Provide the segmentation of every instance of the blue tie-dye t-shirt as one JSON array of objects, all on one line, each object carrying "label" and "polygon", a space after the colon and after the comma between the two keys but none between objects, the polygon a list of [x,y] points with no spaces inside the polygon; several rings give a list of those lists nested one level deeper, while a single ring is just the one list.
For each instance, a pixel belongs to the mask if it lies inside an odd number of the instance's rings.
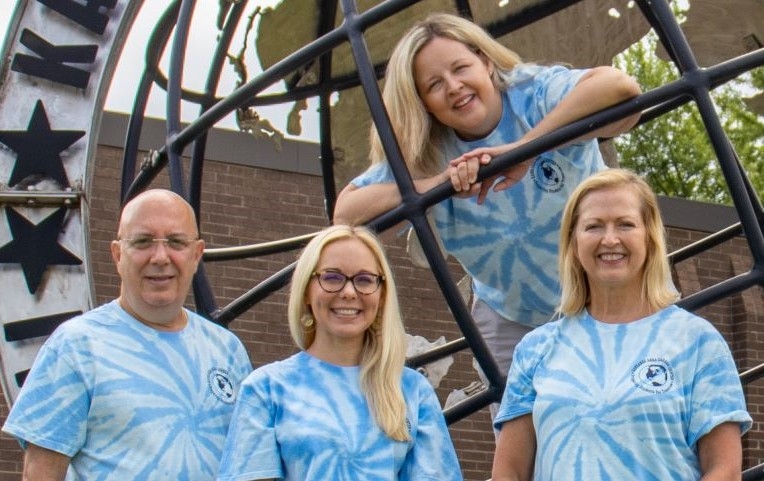
[{"label": "blue tie-dye t-shirt", "polygon": [[[531,327],[543,324],[553,317],[560,295],[557,261],[561,215],[568,197],[581,181],[598,171],[606,168],[596,140],[589,140],[544,153],[536,159],[527,175],[517,184],[501,192],[490,192],[482,205],[478,205],[475,197],[467,199],[450,197],[431,208],[437,231],[446,250],[457,259],[472,278],[475,295],[503,317]],[[441,148],[444,153],[443,168],[453,159],[468,151],[481,147],[502,145],[516,141],[536,125],[572,90],[588,70],[570,70],[561,66],[546,67],[529,65],[521,65],[512,70],[508,78],[509,88],[504,92],[502,117],[496,129],[483,139],[465,143],[451,131]],[[389,164],[383,162],[374,166],[350,182],[356,187],[395,182]]]},{"label": "blue tie-dye t-shirt", "polygon": [[534,481],[696,481],[701,478],[697,450],[698,440],[722,422],[740,423],[741,434],[751,427],[752,420],[746,410],[745,399],[734,360],[724,339],[708,321],[672,305],[649,317],[623,324],[600,323],[586,313],[547,324],[528,334],[516,348],[501,406],[493,424],[498,429],[507,421],[532,412],[537,441]]},{"label": "blue tie-dye t-shirt", "polygon": [[66,480],[139,481],[207,481],[215,479],[239,384],[253,370],[245,348],[233,333],[189,311],[187,327],[177,332],[157,331],[135,320],[114,301],[61,324],[44,344],[2,429],[19,439],[23,445],[31,443],[72,457]]},{"label": "blue tie-dye t-shirt", "polygon": [[360,388],[360,368],[336,366],[322,361],[302,351],[285,360],[266,365],[256,370],[243,382],[226,444],[218,481],[244,481],[275,478],[292,481],[459,481],[463,478],[437,397],[424,376],[408,368],[404,369],[402,387],[407,407],[407,422],[411,439],[407,442],[394,441],[379,428],[370,412],[366,399]]}]

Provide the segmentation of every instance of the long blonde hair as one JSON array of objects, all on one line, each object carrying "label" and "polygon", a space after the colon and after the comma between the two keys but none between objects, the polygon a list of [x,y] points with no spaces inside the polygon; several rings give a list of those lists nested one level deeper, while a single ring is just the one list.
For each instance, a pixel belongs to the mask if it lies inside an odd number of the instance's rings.
[{"label": "long blonde hair", "polygon": [[[391,54],[387,68],[382,96],[404,159],[413,176],[435,175],[440,169],[441,156],[438,146],[446,130],[445,126],[431,116],[427,111],[417,92],[414,76],[414,58],[433,39],[437,37],[449,39],[463,43],[471,50],[485,56],[498,70],[493,78],[496,89],[505,89],[504,74],[521,62],[519,56],[495,40],[483,28],[468,20],[452,14],[439,13],[431,15],[414,25],[399,41]],[[372,125],[370,136],[370,156],[372,163],[378,163],[386,158],[377,129]]]},{"label": "long blonde hair", "polygon": [[564,315],[571,315],[583,312],[589,300],[590,294],[586,273],[577,257],[574,231],[579,218],[579,207],[583,199],[589,194],[596,191],[613,188],[631,188],[640,199],[642,218],[646,228],[647,240],[647,254],[642,282],[641,296],[652,309],[659,310],[675,302],[680,298],[671,277],[671,270],[668,262],[664,228],[657,199],[649,185],[635,173],[626,169],[607,169],[591,176],[582,182],[571,195],[566,205],[561,221],[559,267],[562,292],[559,312]]},{"label": "long blonde hair", "polygon": [[398,441],[405,441],[410,438],[406,421],[406,406],[401,386],[406,353],[406,341],[393,274],[381,243],[371,231],[361,226],[336,225],[323,230],[306,245],[298,260],[292,277],[288,307],[289,330],[294,341],[300,349],[307,350],[315,340],[315,329],[305,327],[301,320],[311,314],[305,300],[305,294],[314,271],[326,246],[338,240],[352,238],[360,240],[369,248],[375,257],[384,277],[381,311],[377,316],[380,326],[366,330],[361,362],[361,388],[365,395],[371,412],[380,428],[391,438]]}]

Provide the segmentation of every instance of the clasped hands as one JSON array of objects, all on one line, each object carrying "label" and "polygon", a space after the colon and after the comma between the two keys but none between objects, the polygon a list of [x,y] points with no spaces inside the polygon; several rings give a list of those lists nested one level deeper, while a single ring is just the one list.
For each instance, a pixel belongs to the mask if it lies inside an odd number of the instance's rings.
[{"label": "clasped hands", "polygon": [[531,160],[523,161],[479,182],[477,180],[478,171],[481,166],[486,165],[495,157],[505,153],[518,146],[520,142],[516,142],[495,147],[482,147],[466,153],[450,161],[449,165],[446,171],[456,192],[456,197],[465,198],[477,196],[477,203],[481,205],[490,191],[498,192],[510,188],[522,179],[530,168]]}]

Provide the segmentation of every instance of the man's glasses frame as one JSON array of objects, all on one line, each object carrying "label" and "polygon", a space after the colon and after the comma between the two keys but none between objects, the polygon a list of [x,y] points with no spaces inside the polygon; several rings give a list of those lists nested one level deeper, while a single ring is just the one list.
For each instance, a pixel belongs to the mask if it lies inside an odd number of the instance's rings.
[{"label": "man's glasses frame", "polygon": [[126,243],[129,248],[139,251],[146,251],[155,249],[158,244],[163,243],[170,250],[179,252],[188,249],[191,245],[199,240],[198,238],[191,239],[181,236],[170,236],[166,238],[154,238],[150,236],[139,236],[141,235],[130,238],[121,238],[117,240]]}]

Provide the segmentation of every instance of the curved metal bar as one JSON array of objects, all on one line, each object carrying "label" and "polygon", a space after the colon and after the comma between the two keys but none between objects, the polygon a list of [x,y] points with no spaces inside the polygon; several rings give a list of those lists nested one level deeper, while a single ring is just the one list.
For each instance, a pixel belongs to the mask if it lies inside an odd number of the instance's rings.
[{"label": "curved metal bar", "polygon": [[[197,119],[171,138],[171,144],[177,149],[182,149],[205,131],[214,126],[217,122],[250,99],[280,80],[284,78],[295,69],[317,57],[329,52],[347,39],[346,23],[301,48],[237,89],[229,95],[217,103]],[[373,24],[414,3],[419,0],[392,0],[372,8],[355,18],[355,23],[362,28]],[[141,171],[135,181],[140,184],[148,182],[143,177],[150,177],[154,174],[150,171]]]},{"label": "curved metal bar", "polygon": [[745,385],[764,377],[764,364],[760,364],[755,367],[741,373],[740,378],[741,383]]},{"label": "curved metal bar", "polygon": [[217,261],[236,260],[254,257],[262,256],[294,250],[305,246],[317,233],[313,233],[300,236],[294,237],[277,241],[261,243],[252,245],[222,248],[212,248],[204,250],[203,257],[204,261]]},{"label": "curved metal bar", "polygon": [[734,79],[743,73],[764,65],[764,48],[759,49],[704,69],[705,72],[708,77],[711,84],[715,87],[728,82]]},{"label": "curved metal bar", "polygon": [[258,302],[264,299],[274,292],[288,284],[295,267],[295,263],[292,264],[282,269],[264,281],[260,283],[245,294],[236,299],[223,308],[213,313],[211,317],[214,321],[222,325],[226,326],[244,312]]},{"label": "curved metal bar", "polygon": [[492,23],[486,26],[486,30],[494,36],[499,37],[520,29],[554,14],[568,7],[580,2],[582,0],[544,0],[535,2],[520,9],[515,13],[501,20]]},{"label": "curved metal bar", "polygon": [[463,337],[433,348],[423,353],[410,357],[406,361],[406,366],[413,368],[417,368],[432,362],[454,354],[463,350],[469,347],[469,342]]},{"label": "curved metal bar", "polygon": [[755,268],[748,272],[725,280],[707,288],[690,295],[677,302],[678,305],[688,310],[692,311],[747,289],[756,285],[764,285],[764,270]]},{"label": "curved metal bar", "polygon": [[[205,84],[204,94],[214,94],[218,87],[222,71],[227,59],[227,52],[233,40],[236,28],[247,4],[247,0],[243,0],[233,4],[213,55]],[[201,186],[204,159],[208,131],[196,139],[190,165],[189,194],[189,199],[198,216],[200,206]],[[200,115],[216,102],[213,95],[211,101],[200,104]]]},{"label": "curved metal bar", "polygon": [[[234,4],[229,14],[213,56],[205,85],[205,92],[214,98],[214,93],[218,87],[221,73],[227,57],[227,52],[233,38],[235,30],[247,4],[246,0]],[[209,130],[194,141],[189,171],[188,199],[196,213],[197,223],[201,228],[200,213],[202,182],[207,141]],[[198,311],[207,317],[211,317],[213,312],[219,309],[209,281],[206,275],[206,270],[202,261],[193,279],[194,299]],[[200,113],[204,112],[211,104],[200,104]]]},{"label": "curved metal bar", "polygon": [[150,37],[145,51],[144,70],[140,80],[131,114],[129,119],[124,151],[120,197],[124,204],[131,196],[131,185],[135,178],[139,144],[147,104],[151,87],[157,72],[160,56],[168,41],[179,12],[180,2],[176,0],[171,3],[161,16]]},{"label": "curved metal bar", "polygon": [[731,143],[726,136],[707,89],[696,89],[698,106],[700,113],[714,149],[716,153],[734,205],[741,223],[746,234],[747,241],[756,266],[764,269],[764,233],[759,223],[754,204],[747,187],[748,183],[739,164]]},{"label": "curved metal bar", "polygon": [[764,480],[764,462],[754,467],[744,470],[742,474],[742,481],[760,481]]},{"label": "curved metal bar", "polygon": [[[331,119],[331,99],[333,82],[331,78],[332,64],[332,55],[327,53],[320,56],[319,61],[319,85],[327,89],[319,95],[319,109],[320,149],[323,186],[325,195],[325,212],[330,223],[332,222],[333,218],[337,195],[336,191],[334,165],[335,160],[332,142]],[[319,36],[323,36],[333,28],[337,12],[337,1],[326,2],[320,12]]]},{"label": "curved metal bar", "polygon": [[371,112],[372,120],[376,127],[384,147],[387,160],[391,167],[394,178],[400,190],[404,203],[409,199],[416,196],[413,181],[406,167],[384,104],[373,70],[373,65],[362,34],[364,24],[359,21],[354,0],[342,0],[345,17],[344,25],[347,31],[353,57],[357,66],[362,88]]},{"label": "curved metal bar", "polygon": [[[719,64],[704,70],[712,89],[714,89],[730,81],[743,73],[759,66],[764,65],[764,49],[760,49]],[[681,96],[656,106],[644,110],[639,120],[638,125],[648,122],[693,100],[691,96]]]},{"label": "curved metal bar", "polygon": [[190,27],[196,0],[182,0],[170,54],[170,83],[168,84],[166,109],[167,135],[166,152],[168,156],[171,189],[187,198],[185,190],[181,160],[181,155],[185,145],[178,143],[175,138],[175,133],[179,131],[181,127],[180,113],[181,107],[181,100],[180,93],[182,86],[185,54]]},{"label": "curved metal bar", "polygon": [[742,224],[738,222],[711,235],[668,254],[668,259],[670,264],[675,264],[682,261],[697,255],[736,237],[743,233]]},{"label": "curved metal bar", "polygon": [[447,424],[451,424],[464,418],[495,402],[500,402],[502,393],[493,388],[488,388],[479,392],[444,410],[443,413]]}]

